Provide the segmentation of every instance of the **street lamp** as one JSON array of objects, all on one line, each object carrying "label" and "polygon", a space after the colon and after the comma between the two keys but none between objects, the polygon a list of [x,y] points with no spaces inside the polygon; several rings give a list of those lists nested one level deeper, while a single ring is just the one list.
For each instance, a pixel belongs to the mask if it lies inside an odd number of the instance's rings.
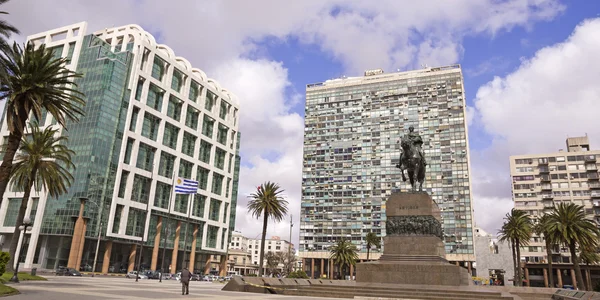
[{"label": "street lamp", "polygon": [[[23,249],[26,231],[32,227],[32,223],[30,217],[25,217],[22,222],[22,226],[19,226],[19,230],[23,231],[23,238],[21,244],[21,248],[19,252],[19,256],[21,252],[22,253]],[[13,277],[9,280],[15,283],[19,283],[18,275],[18,271],[20,259],[19,259],[17,255],[17,262],[16,267],[14,271]]]}]

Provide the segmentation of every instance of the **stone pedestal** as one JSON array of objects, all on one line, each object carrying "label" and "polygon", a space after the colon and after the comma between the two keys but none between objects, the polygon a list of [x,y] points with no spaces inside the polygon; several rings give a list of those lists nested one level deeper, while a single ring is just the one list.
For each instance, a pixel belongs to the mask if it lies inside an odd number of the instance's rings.
[{"label": "stone pedestal", "polygon": [[451,286],[472,285],[472,280],[466,269],[449,263],[445,258],[445,251],[442,232],[440,211],[437,205],[426,192],[416,192],[412,193],[393,193],[386,203],[386,235],[384,239],[384,253],[378,261],[360,263],[356,265],[356,282],[373,283],[434,285],[447,285]]}]

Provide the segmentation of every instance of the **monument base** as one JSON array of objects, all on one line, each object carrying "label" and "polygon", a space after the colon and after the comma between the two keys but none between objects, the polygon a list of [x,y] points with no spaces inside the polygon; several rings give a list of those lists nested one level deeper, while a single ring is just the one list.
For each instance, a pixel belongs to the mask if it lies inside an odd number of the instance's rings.
[{"label": "monument base", "polygon": [[384,237],[384,253],[378,261],[374,261],[356,264],[356,283],[378,283],[401,284],[459,286],[473,285],[470,275],[466,269],[449,263],[445,258],[445,248],[442,240],[441,217],[439,208],[427,193],[419,192],[415,193],[393,193],[386,203],[386,237]]}]

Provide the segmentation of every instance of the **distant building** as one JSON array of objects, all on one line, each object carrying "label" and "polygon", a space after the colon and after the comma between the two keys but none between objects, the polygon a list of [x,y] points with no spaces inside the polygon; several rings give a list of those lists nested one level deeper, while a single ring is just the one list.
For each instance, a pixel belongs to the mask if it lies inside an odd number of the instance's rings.
[{"label": "distant building", "polygon": [[508,281],[514,279],[514,266],[511,249],[508,243],[499,242],[496,237],[479,228],[475,228],[475,233],[474,240],[475,250],[477,254],[476,259],[476,276],[482,278],[494,281],[498,280],[503,285],[512,285],[512,281]]},{"label": "distant building", "polygon": [[[261,239],[250,239],[244,236],[238,231],[234,231],[229,247],[229,256],[230,270],[238,271],[240,275],[244,274],[252,274],[259,269],[258,268],[260,257],[260,251]],[[266,246],[264,251],[265,255],[269,252],[278,253],[290,253],[295,256],[296,252],[293,244],[285,240],[281,240],[279,236],[272,236],[271,239],[266,239],[265,242]],[[283,264],[279,264],[279,268],[283,268]],[[241,270],[246,270],[247,273],[245,273]],[[264,261],[266,266],[266,258]]]}]

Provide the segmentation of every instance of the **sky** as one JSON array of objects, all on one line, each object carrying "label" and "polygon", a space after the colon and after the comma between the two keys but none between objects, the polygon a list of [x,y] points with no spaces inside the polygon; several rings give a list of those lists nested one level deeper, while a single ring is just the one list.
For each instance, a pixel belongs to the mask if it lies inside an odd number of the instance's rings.
[{"label": "sky", "polygon": [[[461,64],[465,80],[475,221],[476,225],[491,233],[496,233],[502,224],[504,215],[512,208],[509,162],[509,155],[552,152],[563,149],[567,137],[588,134],[593,149],[600,149],[600,1],[532,0],[378,1],[329,0],[281,1],[110,0],[100,1],[65,0],[12,0],[0,8],[10,14],[1,17],[22,31],[14,39],[23,43],[28,35],[83,21],[88,22],[88,33],[108,27],[138,24],[191,63],[237,96],[241,104],[240,121],[242,162],[237,209],[236,229],[252,239],[260,237],[261,223],[246,212],[247,197],[262,182],[275,181],[283,187],[295,225],[292,240],[297,246],[299,231],[305,91],[305,85],[343,76],[361,76],[365,70],[381,68],[388,73],[430,66]],[[268,235],[289,239],[289,217],[285,222],[268,224]]]}]

